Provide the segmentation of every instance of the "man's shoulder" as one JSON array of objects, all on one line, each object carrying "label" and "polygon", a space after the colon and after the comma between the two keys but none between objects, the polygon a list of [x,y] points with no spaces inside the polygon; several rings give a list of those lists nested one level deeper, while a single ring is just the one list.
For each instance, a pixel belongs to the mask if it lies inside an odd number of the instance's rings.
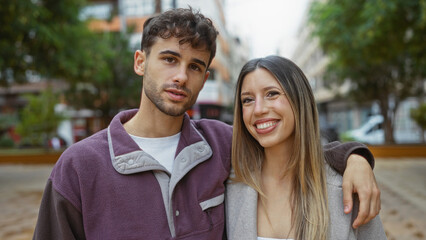
[{"label": "man's shoulder", "polygon": [[94,159],[96,155],[103,154],[108,148],[108,142],[106,130],[104,129],[92,135],[73,144],[64,151],[59,160],[58,163],[64,164],[70,163],[71,160],[74,164],[85,159]]},{"label": "man's shoulder", "polygon": [[94,149],[95,149],[100,145],[107,144],[108,141],[107,136],[107,131],[108,130],[104,129],[97,132],[92,135],[77,142],[72,145],[67,149],[74,150]]},{"label": "man's shoulder", "polygon": [[202,119],[198,120],[192,120],[192,122],[197,130],[206,138],[209,143],[216,143],[221,145],[222,148],[224,144],[230,146],[230,144],[232,140],[232,127],[229,125],[223,122],[217,120],[209,119]]},{"label": "man's shoulder", "polygon": [[191,120],[194,125],[198,128],[200,129],[207,130],[211,129],[216,131],[220,134],[227,133],[231,133],[232,135],[232,126],[229,125],[221,121],[213,119],[201,119],[197,120]]},{"label": "man's shoulder", "polygon": [[[93,135],[73,144],[63,152],[53,168],[52,173],[50,177],[56,189],[64,195],[65,193],[78,192],[76,185],[77,184],[85,179],[89,179],[97,173],[100,169],[104,169],[105,165],[110,158],[108,147],[108,141],[106,135],[107,135],[105,130],[101,130]],[[71,189],[68,189],[70,185],[75,186]]]}]

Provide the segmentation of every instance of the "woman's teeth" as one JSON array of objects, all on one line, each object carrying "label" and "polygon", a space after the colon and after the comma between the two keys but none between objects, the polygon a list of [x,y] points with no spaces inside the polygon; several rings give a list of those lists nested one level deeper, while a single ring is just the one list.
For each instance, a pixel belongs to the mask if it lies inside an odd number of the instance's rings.
[{"label": "woman's teeth", "polygon": [[256,128],[259,129],[265,129],[269,127],[273,126],[278,122],[265,122],[267,123],[256,124]]}]

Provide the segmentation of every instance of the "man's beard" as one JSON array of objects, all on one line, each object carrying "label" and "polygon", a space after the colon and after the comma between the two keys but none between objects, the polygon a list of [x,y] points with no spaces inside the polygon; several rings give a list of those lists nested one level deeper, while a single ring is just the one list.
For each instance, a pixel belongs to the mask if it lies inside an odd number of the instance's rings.
[{"label": "man's beard", "polygon": [[[164,84],[160,87],[156,84],[154,80],[150,78],[149,74],[145,74],[144,78],[144,87],[145,94],[156,107],[162,112],[167,115],[177,117],[183,115],[186,111],[192,107],[196,100],[192,94],[191,90],[190,90],[185,87],[178,86],[177,84]],[[161,97],[161,94],[165,88],[173,88],[178,89],[185,92],[186,96],[188,100],[183,106],[179,106],[176,104],[170,103],[171,106],[167,106],[166,100]],[[145,79],[149,79],[147,82]]]}]

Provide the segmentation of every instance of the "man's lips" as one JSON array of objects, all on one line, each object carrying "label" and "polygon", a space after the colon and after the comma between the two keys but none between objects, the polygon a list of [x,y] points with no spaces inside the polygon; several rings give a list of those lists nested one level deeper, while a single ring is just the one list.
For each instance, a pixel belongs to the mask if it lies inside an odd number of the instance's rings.
[{"label": "man's lips", "polygon": [[170,89],[170,88],[165,90],[168,94],[173,100],[178,101],[182,100],[187,97],[187,95],[185,91],[177,89]]}]

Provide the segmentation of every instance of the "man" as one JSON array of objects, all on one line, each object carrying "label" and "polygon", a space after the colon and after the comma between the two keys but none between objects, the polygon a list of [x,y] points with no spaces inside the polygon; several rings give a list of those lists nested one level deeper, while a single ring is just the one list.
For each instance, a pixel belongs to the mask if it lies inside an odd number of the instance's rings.
[{"label": "man", "polygon": [[[142,96],[139,109],[119,113],[112,121],[109,127],[73,145],[63,153],[53,170],[45,190],[33,239],[221,239],[224,232],[224,184],[230,172],[230,157],[232,130],[230,126],[215,120],[191,121],[185,112],[193,105],[209,74],[207,70],[215,54],[217,33],[210,20],[190,9],[175,9],[149,19],[145,22],[141,49],[135,52],[134,71],[143,78]],[[363,189],[357,192],[368,192],[359,196],[365,205],[360,212],[360,223],[373,217],[378,213],[378,196],[370,193],[378,190],[373,180],[353,180]],[[371,169],[366,161],[354,155],[348,164],[350,179],[356,177],[374,179]],[[361,144],[340,144],[327,154],[340,154],[344,160],[351,153],[358,153],[374,161],[368,150]],[[332,164],[341,170],[345,168],[346,161]],[[350,203],[352,191],[357,188],[347,187],[347,198]]]}]

